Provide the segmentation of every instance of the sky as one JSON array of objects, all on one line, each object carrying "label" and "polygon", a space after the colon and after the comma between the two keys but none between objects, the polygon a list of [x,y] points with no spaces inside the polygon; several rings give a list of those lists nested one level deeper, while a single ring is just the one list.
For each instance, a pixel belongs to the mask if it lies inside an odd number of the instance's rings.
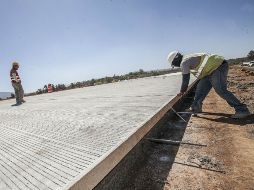
[{"label": "sky", "polygon": [[20,62],[20,68],[19,72],[25,92],[35,91],[48,83],[59,84],[65,84],[119,74],[123,74],[141,69],[148,70],[169,68],[166,58],[170,51],[178,50],[184,54],[199,52],[213,53],[222,55],[226,58],[233,58],[246,56],[250,50],[254,49],[254,0],[248,0],[117,0],[0,0],[0,92],[13,92],[9,77],[12,61]]}]

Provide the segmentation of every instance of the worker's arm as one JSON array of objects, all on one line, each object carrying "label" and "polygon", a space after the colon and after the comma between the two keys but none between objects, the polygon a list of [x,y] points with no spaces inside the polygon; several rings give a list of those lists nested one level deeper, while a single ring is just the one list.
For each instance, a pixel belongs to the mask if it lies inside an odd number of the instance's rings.
[{"label": "worker's arm", "polygon": [[181,89],[179,95],[182,95],[187,91],[190,79],[190,73],[188,74],[182,74],[182,80]]}]

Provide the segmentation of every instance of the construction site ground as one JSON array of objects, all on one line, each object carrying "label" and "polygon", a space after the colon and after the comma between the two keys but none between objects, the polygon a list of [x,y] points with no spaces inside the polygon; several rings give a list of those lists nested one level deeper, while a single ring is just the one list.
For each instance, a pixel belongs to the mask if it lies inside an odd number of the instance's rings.
[{"label": "construction site ground", "polygon": [[[168,121],[166,124],[166,131],[160,136],[155,137],[157,138],[175,140],[180,140],[185,143],[178,146],[167,144],[160,144],[149,142],[151,147],[148,151],[144,152],[144,159],[138,164],[136,164],[135,171],[130,171],[131,179],[126,182],[123,189],[180,190],[213,190],[217,189],[226,190],[254,190],[254,114],[245,119],[235,120],[229,117],[235,112],[231,107],[212,90],[204,102],[202,114],[198,114],[196,117],[183,115],[188,121],[187,125],[179,119],[174,121]],[[240,100],[247,104],[251,112],[254,113],[254,73],[244,70],[239,66],[234,66],[230,68],[228,79],[229,90],[235,94]]]},{"label": "construction site ground", "polygon": [[[204,103],[204,114],[200,114],[196,117],[191,117],[184,134],[183,141],[189,141],[207,145],[207,147],[195,148],[187,146],[181,146],[177,154],[172,168],[168,175],[165,187],[166,190],[173,189],[234,189],[238,190],[249,189],[254,189],[254,119],[253,115],[245,119],[239,120],[234,120],[228,117],[235,112],[229,105],[212,90]],[[252,113],[254,112],[254,78],[253,73],[244,71],[239,67],[235,66],[230,69],[228,80],[229,82],[229,89],[247,105]]]},{"label": "construction site ground", "polygon": [[[204,103],[204,113],[190,119],[184,135],[183,141],[194,141],[208,146],[200,148],[193,148],[181,146],[176,156],[175,161],[167,179],[167,183],[164,189],[224,189],[235,189],[237,190],[254,189],[254,119],[253,115],[245,119],[239,120],[234,120],[228,117],[235,112],[231,107],[212,90]],[[229,89],[242,101],[247,104],[251,112],[254,113],[254,78],[253,73],[244,71],[239,67],[235,66],[230,69],[228,80],[229,82]]]}]

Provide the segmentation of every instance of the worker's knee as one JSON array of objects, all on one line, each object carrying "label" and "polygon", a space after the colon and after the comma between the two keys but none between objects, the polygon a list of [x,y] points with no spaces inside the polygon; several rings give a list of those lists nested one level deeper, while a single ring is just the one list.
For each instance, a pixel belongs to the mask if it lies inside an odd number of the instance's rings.
[{"label": "worker's knee", "polygon": [[215,91],[219,96],[223,98],[227,96],[228,93],[229,95],[229,91],[225,88],[216,88]]}]

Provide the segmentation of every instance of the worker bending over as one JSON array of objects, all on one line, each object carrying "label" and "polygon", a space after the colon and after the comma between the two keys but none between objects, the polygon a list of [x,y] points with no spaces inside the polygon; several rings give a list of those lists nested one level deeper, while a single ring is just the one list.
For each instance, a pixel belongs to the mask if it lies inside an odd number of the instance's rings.
[{"label": "worker bending over", "polygon": [[184,56],[177,51],[173,51],[168,56],[168,62],[174,67],[181,67],[182,75],[182,82],[181,89],[179,95],[183,95],[186,91],[188,87],[190,78],[190,73],[193,73],[199,80],[196,91],[194,101],[191,107],[191,112],[198,113],[202,112],[202,105],[203,101],[208,94],[212,87],[213,87],[218,95],[225,100],[226,100],[229,105],[235,109],[235,114],[230,117],[237,119],[240,118],[244,118],[250,115],[250,113],[246,105],[240,102],[231,92],[227,90],[227,78],[229,67],[228,62],[221,56],[212,54],[212,55],[207,54],[203,53],[198,53]]}]

